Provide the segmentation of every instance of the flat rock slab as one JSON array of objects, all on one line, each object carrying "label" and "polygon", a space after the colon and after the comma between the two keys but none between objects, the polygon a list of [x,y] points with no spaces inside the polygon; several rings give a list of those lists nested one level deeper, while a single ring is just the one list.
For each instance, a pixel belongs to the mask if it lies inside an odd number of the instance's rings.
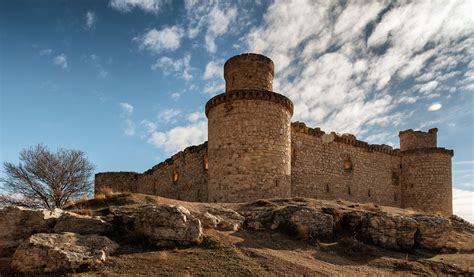
[{"label": "flat rock slab", "polygon": [[59,234],[52,234],[40,233],[33,235],[22,243],[15,252],[12,259],[12,268],[16,271],[31,274],[59,272],[81,269],[85,269],[99,265],[103,263],[109,255],[118,249],[119,245],[106,237],[98,235],[81,235],[67,232]]}]

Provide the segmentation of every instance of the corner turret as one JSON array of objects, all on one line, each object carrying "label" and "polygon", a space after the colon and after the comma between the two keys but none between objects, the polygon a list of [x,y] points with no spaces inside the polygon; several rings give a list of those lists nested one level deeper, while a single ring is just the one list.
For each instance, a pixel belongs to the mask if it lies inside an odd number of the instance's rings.
[{"label": "corner turret", "polygon": [[403,131],[399,133],[400,141],[400,149],[402,154],[401,163],[402,199],[402,207],[419,209],[428,212],[436,212],[448,216],[452,215],[452,164],[453,150],[437,147],[437,128],[432,128],[428,132],[409,130]]}]

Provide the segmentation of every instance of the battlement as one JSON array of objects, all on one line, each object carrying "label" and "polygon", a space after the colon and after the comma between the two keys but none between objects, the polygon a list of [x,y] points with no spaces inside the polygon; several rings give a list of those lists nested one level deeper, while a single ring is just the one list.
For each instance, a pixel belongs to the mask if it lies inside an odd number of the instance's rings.
[{"label": "battlement", "polygon": [[414,149],[427,148],[433,148],[437,147],[437,136],[438,128],[433,128],[428,130],[428,132],[419,131],[415,131],[411,129],[399,132],[400,144],[400,150],[403,151]]},{"label": "battlement", "polygon": [[210,110],[214,107],[219,105],[223,103],[229,103],[236,100],[258,100],[269,101],[283,106],[287,109],[291,116],[293,113],[293,105],[292,101],[283,95],[276,93],[268,93],[267,91],[254,89],[248,89],[244,90],[235,90],[215,96],[208,101],[205,108],[205,113],[207,117]]},{"label": "battlement", "polygon": [[224,64],[224,78],[226,82],[226,92],[235,90],[250,89],[269,91],[273,90],[274,65],[272,60],[263,55],[251,53],[247,53],[238,55],[231,58]]},{"label": "battlement", "polygon": [[350,145],[356,147],[365,149],[370,152],[379,152],[395,156],[401,156],[399,149],[393,149],[391,146],[383,144],[382,145],[376,144],[370,144],[363,141],[357,140],[355,136],[351,134],[344,134],[340,135],[333,132],[327,134],[319,128],[313,128],[307,127],[305,123],[299,122],[293,122],[291,126],[292,126],[292,131],[302,133],[321,138],[325,143],[334,142],[342,143]]}]

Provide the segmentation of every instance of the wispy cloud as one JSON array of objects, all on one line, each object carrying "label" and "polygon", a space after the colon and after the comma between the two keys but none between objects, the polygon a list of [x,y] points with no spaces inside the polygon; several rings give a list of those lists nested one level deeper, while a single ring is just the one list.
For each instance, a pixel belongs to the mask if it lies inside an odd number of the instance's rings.
[{"label": "wispy cloud", "polygon": [[[274,60],[277,73],[273,89],[290,97],[295,105],[294,119],[320,126],[324,129],[361,134],[367,125],[380,123],[395,126],[400,107],[416,103],[421,99],[439,97],[442,89],[450,91],[453,86],[460,85],[447,82],[442,76],[456,71],[458,66],[467,66],[469,58],[474,56],[467,50],[472,43],[474,19],[469,14],[473,7],[473,1],[421,1],[392,3],[379,1],[375,2],[351,1],[273,1],[264,15],[262,25],[253,28],[243,40],[251,52],[264,53]],[[405,92],[402,82],[415,82],[415,88]],[[423,80],[415,80],[425,74]],[[311,25],[306,21],[311,17]],[[425,23],[420,24],[420,17]]]},{"label": "wispy cloud", "polygon": [[206,66],[205,71],[203,77],[203,79],[208,80],[208,79],[217,78],[222,78],[223,74],[223,61],[221,60],[217,61],[210,61]]},{"label": "wispy cloud", "polygon": [[156,61],[157,62],[150,67],[153,71],[160,70],[165,75],[175,74],[185,80],[193,79],[191,73],[192,68],[190,64],[191,58],[191,54],[186,54],[183,58],[179,59],[173,59],[169,57],[162,57]]},{"label": "wispy cloud", "polygon": [[64,69],[68,68],[67,56],[64,54],[60,54],[53,58],[53,64],[58,66]]},{"label": "wispy cloud", "polygon": [[205,47],[209,53],[214,53],[217,51],[216,39],[225,34],[236,20],[238,16],[238,11],[236,6],[229,1],[214,1],[204,2],[189,0],[185,1],[185,7],[189,21],[189,26],[187,31],[189,38],[194,38],[203,30],[205,30],[204,41]]},{"label": "wispy cloud", "polygon": [[39,51],[39,55],[42,56],[47,56],[51,55],[53,51],[51,50],[53,49],[43,49]]},{"label": "wispy cloud", "polygon": [[96,16],[95,12],[89,11],[87,11],[85,15],[85,20],[86,28],[89,29],[94,29],[96,25],[97,19],[97,14]]},{"label": "wispy cloud", "polygon": [[124,102],[118,104],[120,105],[122,112],[122,116],[131,116],[133,112],[134,108],[131,104]]},{"label": "wispy cloud", "polygon": [[168,108],[170,109],[165,109],[159,112],[157,116],[158,120],[165,123],[176,122],[181,113],[181,111],[176,109]]},{"label": "wispy cloud", "polygon": [[170,27],[166,27],[160,30],[154,29],[149,30],[144,34],[140,36],[134,38],[133,40],[139,42],[139,49],[146,49],[154,53],[159,53],[165,50],[174,50],[178,49],[180,45],[181,39],[184,35],[184,31],[181,27],[175,26]]},{"label": "wispy cloud", "polygon": [[125,120],[123,121],[124,125],[124,133],[129,136],[131,136],[135,135],[135,125],[132,119],[131,120],[132,113],[133,115],[134,108],[131,104],[124,102],[120,103],[119,104],[119,105],[121,109],[121,117]]},{"label": "wispy cloud", "polygon": [[173,128],[168,131],[160,132],[155,131],[151,133],[148,139],[149,143],[169,154],[175,153],[183,149],[188,146],[203,143],[207,138],[207,120],[202,120],[195,122],[182,126],[178,126]]},{"label": "wispy cloud", "polygon": [[110,6],[115,9],[119,11],[124,13],[129,12],[134,8],[138,8],[146,12],[151,13],[157,14],[161,9],[162,6],[165,1],[161,0],[111,0],[110,2]]}]

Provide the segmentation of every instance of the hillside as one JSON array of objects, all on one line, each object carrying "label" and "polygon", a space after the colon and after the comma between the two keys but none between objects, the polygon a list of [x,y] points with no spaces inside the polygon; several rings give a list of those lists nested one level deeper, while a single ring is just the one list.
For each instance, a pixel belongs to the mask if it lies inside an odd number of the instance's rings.
[{"label": "hillside", "polygon": [[[302,198],[262,200],[251,203],[219,204],[186,202],[146,195],[122,193],[99,197],[69,206],[68,210],[73,213],[100,216],[104,223],[114,227],[100,232],[98,227],[81,223],[91,218],[78,216],[68,223],[59,217],[52,232],[73,231],[83,234],[93,232],[102,233],[120,245],[117,249],[99,264],[62,271],[73,275],[102,274],[106,276],[123,275],[196,275],[200,276],[219,275],[231,276],[294,275],[320,275],[366,273],[389,274],[445,274],[474,273],[474,226],[457,217],[445,218],[435,215],[423,215],[416,211],[339,201],[326,201]],[[174,205],[186,208],[178,211],[188,215],[185,224],[199,223],[203,227],[201,235],[197,230],[178,222]],[[2,275],[15,272],[10,266],[11,256],[2,259]],[[5,209],[0,212],[0,227],[5,228],[7,224],[13,228]]]}]

